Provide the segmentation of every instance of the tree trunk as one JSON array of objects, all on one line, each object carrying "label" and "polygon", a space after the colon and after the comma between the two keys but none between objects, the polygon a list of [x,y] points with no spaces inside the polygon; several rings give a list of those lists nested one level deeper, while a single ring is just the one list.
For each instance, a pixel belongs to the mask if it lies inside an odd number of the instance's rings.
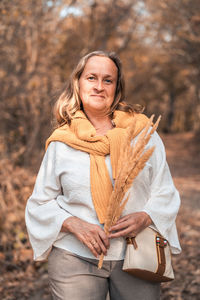
[{"label": "tree trunk", "polygon": [[168,111],[167,122],[166,127],[168,132],[171,132],[172,131],[172,127],[174,119],[174,110],[175,98],[175,94],[173,89],[172,88],[169,92],[169,106]]}]

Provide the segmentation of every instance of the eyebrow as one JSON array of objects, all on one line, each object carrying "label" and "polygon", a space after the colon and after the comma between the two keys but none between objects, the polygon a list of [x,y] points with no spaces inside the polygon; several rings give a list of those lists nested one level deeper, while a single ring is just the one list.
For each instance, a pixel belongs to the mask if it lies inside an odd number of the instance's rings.
[{"label": "eyebrow", "polygon": [[[89,75],[97,76],[98,74],[99,73],[88,72],[86,75],[86,76]],[[103,77],[112,77],[110,78],[115,77],[109,74],[104,74]]]}]

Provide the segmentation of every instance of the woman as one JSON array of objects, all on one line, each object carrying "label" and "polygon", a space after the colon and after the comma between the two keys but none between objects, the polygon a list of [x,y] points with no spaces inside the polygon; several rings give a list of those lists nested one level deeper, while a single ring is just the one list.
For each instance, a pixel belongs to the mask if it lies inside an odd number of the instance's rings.
[{"label": "woman", "polygon": [[[137,137],[146,125],[148,118],[142,114],[134,112],[124,101],[124,84],[120,62],[115,54],[97,51],[89,54],[82,58],[73,73],[67,89],[61,95],[56,104],[56,115],[59,126],[53,133],[47,141],[47,150],[38,174],[33,193],[27,202],[26,213],[26,222],[35,260],[43,260],[48,257],[49,280],[53,299],[90,299],[101,300],[105,299],[108,291],[111,299],[117,300],[130,299],[159,299],[160,285],[139,279],[122,271],[122,267],[125,249],[125,237],[136,235],[146,227],[150,226],[160,232],[169,242],[173,253],[180,253],[175,221],[180,202],[179,195],[174,186],[166,161],[164,147],[160,138],[156,132],[152,136],[147,147],[156,146],[155,150],[145,167],[136,178],[130,190],[130,197],[122,216],[116,224],[110,228],[110,236],[105,235],[103,226],[109,199],[113,188],[121,142],[129,125],[136,119],[136,128],[133,138]],[[98,257],[102,252],[105,256],[102,269],[97,269]]]}]

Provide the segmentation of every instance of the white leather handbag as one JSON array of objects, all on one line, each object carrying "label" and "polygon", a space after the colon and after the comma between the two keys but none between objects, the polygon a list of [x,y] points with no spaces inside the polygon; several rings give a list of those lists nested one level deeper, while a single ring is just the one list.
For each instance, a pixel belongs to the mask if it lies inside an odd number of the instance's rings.
[{"label": "white leather handbag", "polygon": [[167,240],[166,240],[156,231],[149,227],[147,227],[135,237],[131,237],[126,238],[127,244],[126,252],[123,266],[123,270],[133,275],[142,279],[154,282],[163,282],[170,281],[174,279],[174,274],[171,262],[171,254],[169,245]]}]

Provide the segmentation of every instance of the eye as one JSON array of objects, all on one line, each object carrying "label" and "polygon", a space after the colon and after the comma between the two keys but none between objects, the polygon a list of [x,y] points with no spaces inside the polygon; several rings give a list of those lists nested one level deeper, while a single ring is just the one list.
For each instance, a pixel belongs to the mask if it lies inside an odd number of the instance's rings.
[{"label": "eye", "polygon": [[90,77],[89,75],[87,79],[90,81],[96,80],[95,79],[95,77],[91,75]]},{"label": "eye", "polygon": [[110,84],[112,83],[112,80],[110,79],[105,79],[105,81],[104,79],[105,83]]}]

